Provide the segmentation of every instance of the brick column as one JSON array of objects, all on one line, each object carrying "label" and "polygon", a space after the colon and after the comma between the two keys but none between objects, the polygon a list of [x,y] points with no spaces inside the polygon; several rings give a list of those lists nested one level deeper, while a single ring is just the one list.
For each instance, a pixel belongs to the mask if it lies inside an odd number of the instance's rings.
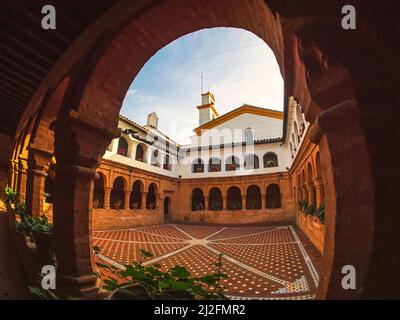
[{"label": "brick column", "polygon": [[141,205],[142,205],[142,209],[146,209],[146,202],[147,196],[147,192],[144,191],[144,193],[143,191],[141,195],[142,199],[141,197],[142,202]]},{"label": "brick column", "polygon": [[315,178],[314,181],[316,192],[316,205],[318,209],[323,202],[324,192],[324,187],[321,178]]},{"label": "brick column", "polygon": [[266,208],[266,195],[267,194],[263,193],[261,195],[262,202],[261,205],[261,209]]},{"label": "brick column", "polygon": [[227,210],[227,196],[222,196],[222,210]]},{"label": "brick column", "polygon": [[193,196],[189,195],[189,201],[188,205],[189,211],[192,211],[192,197]]},{"label": "brick column", "polygon": [[246,208],[246,195],[242,195],[242,200],[241,198],[242,202],[241,201],[242,204],[242,210],[245,210]]},{"label": "brick column", "polygon": [[314,202],[315,199],[313,199],[313,190],[314,184],[311,182],[310,182],[306,184],[307,194],[307,198],[309,206],[310,205]]},{"label": "brick column", "polygon": [[205,206],[204,210],[208,210],[209,208],[209,196],[204,196],[204,200]]},{"label": "brick column", "polygon": [[155,208],[157,211],[160,207],[161,201],[162,203],[162,198],[160,194],[156,194],[155,197]]},{"label": "brick column", "polygon": [[105,187],[104,190],[104,209],[110,209],[110,199],[112,188],[110,187]]},{"label": "brick column", "polygon": [[43,213],[43,204],[45,183],[45,179],[47,175],[46,171],[49,164],[51,160],[52,154],[48,152],[37,149],[33,147],[29,147],[30,153],[29,151],[28,168],[26,190],[26,212],[34,216],[38,216]]},{"label": "brick column", "polygon": [[27,160],[22,158],[20,158],[18,162],[17,181],[16,191],[18,191],[21,196],[22,199],[25,199],[26,191],[27,170]]},{"label": "brick column", "polygon": [[11,167],[10,174],[10,187],[14,190],[16,190],[16,184],[18,169],[18,162],[15,160],[11,160],[10,163],[10,169]]},{"label": "brick column", "polygon": [[125,189],[124,192],[124,209],[130,209],[130,196],[131,190],[127,189]]},{"label": "brick column", "polygon": [[97,298],[98,291],[94,269],[92,250],[91,225],[92,217],[92,200],[94,184],[94,179],[101,155],[103,154],[115,133],[101,130],[89,123],[71,114],[53,124],[55,132],[55,156],[57,160],[55,168],[54,201],[54,218],[57,267],[57,293],[63,298],[73,299],[78,298]]}]

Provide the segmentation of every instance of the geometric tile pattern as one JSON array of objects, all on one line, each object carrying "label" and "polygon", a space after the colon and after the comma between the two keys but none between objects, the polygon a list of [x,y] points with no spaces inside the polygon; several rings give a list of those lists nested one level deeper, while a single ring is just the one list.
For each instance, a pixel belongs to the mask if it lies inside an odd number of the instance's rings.
[{"label": "geometric tile pattern", "polygon": [[93,243],[101,248],[100,258],[121,268],[125,265],[138,260],[140,248],[151,252],[155,255],[150,259],[145,260],[145,264],[159,263],[164,270],[177,265],[184,265],[193,276],[202,276],[213,272],[215,267],[211,264],[217,261],[218,255],[222,253],[223,272],[229,276],[221,281],[226,295],[234,299],[314,299],[319,278],[315,268],[304,247],[292,226],[288,225],[276,226],[231,227],[201,226],[171,224],[160,225],[130,229],[93,232]]}]

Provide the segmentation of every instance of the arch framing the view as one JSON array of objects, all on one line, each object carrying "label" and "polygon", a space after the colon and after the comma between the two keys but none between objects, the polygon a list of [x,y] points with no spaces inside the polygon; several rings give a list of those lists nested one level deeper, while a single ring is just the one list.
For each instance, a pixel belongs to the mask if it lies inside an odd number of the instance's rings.
[{"label": "arch framing the view", "polygon": [[[374,188],[366,140],[359,118],[359,107],[353,93],[335,98],[335,104],[326,103],[332,101],[329,90],[314,86],[319,79],[306,78],[306,68],[313,69],[312,65],[304,63],[299,51],[304,50],[295,34],[283,38],[281,24],[264,1],[251,0],[246,2],[247,10],[243,11],[243,3],[224,0],[204,5],[197,0],[193,7],[186,6],[184,1],[166,2],[154,6],[143,12],[113,39],[105,37],[96,45],[97,53],[89,56],[87,66],[77,73],[68,96],[68,100],[63,106],[55,125],[55,150],[59,166],[58,179],[77,179],[89,190],[99,157],[116,135],[119,108],[129,85],[147,59],[160,48],[182,35],[204,28],[223,26],[239,27],[253,32],[266,41],[276,55],[279,66],[283,70],[283,47],[287,48],[284,78],[287,78],[286,93],[296,96],[303,106],[306,120],[317,124],[312,139],[321,146],[321,167],[329,165],[331,170],[321,170],[327,185],[326,209],[331,214],[327,216],[328,233],[335,236],[327,239],[321,281],[318,291],[318,298],[337,297],[359,297],[363,292],[344,292],[340,287],[340,277],[339,266],[354,255],[360,285],[366,280],[373,242],[372,227],[375,223],[374,207]],[[91,213],[90,197],[82,191],[76,195],[66,187],[57,186],[59,195],[66,190],[71,197],[79,197],[89,204],[77,209],[74,201],[68,206],[54,205],[55,219],[61,224],[71,225],[70,219],[82,226],[79,233],[86,241],[75,243],[71,228],[61,231],[56,228],[55,235],[59,247],[57,251],[59,266],[63,272],[64,279],[79,279],[84,276],[91,276],[93,272],[90,229]],[[346,172],[337,155],[345,154],[343,146],[337,143],[339,134],[357,137],[359,142],[358,157],[363,160],[361,166],[350,165]],[[333,66],[329,71],[325,70],[319,56],[311,56],[324,73],[340,70],[339,82],[330,83],[334,89],[341,86],[352,88],[353,84],[347,70],[340,66]],[[352,178],[357,179],[362,176],[363,193],[346,195],[339,190],[349,190],[350,177],[345,182],[338,179],[338,173],[350,172]],[[65,132],[83,133],[86,129],[89,133],[85,138],[78,134],[73,146],[77,154],[67,155],[62,149],[70,144]],[[22,128],[31,114],[37,111],[36,100],[45,90],[41,87],[22,118],[18,131]],[[89,280],[85,285],[85,293],[78,281],[67,283],[87,297],[95,293],[95,277],[91,277],[93,289],[87,291]],[[136,12],[136,8],[120,5],[118,9],[128,21]],[[352,233],[358,235],[352,246],[343,251],[345,235]],[[70,167],[81,163],[80,173],[85,172],[86,176],[68,177]],[[348,223],[346,216],[362,220],[363,224],[355,226]],[[355,201],[363,211],[346,208],[345,203]],[[328,125],[341,117],[347,119],[334,129]],[[190,23],[178,17],[184,13],[195,18]],[[108,87],[107,94],[97,95],[92,93]],[[78,274],[74,262],[78,261],[82,264]],[[80,78],[83,74],[88,81],[83,84]],[[160,26],[150,25],[154,21],[160,21]],[[94,141],[98,142],[95,148],[88,143]],[[137,45],[126,45],[128,39]],[[69,61],[67,55],[59,63]],[[169,25],[161,21],[175,21]],[[110,30],[117,26],[107,25]],[[142,30],[153,30],[147,34]],[[72,105],[76,110],[69,112]],[[58,195],[56,202],[63,199]],[[212,12],[222,12],[218,16]],[[42,86],[50,86],[47,81]],[[181,8],[178,16],[177,7]],[[338,81],[333,76],[331,81]],[[60,71],[55,68],[54,74]],[[99,39],[90,35],[92,39]]]}]

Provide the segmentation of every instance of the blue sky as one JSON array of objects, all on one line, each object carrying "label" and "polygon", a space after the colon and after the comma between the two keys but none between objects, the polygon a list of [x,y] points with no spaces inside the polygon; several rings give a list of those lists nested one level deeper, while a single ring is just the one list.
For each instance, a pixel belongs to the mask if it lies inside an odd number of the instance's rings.
[{"label": "blue sky", "polygon": [[159,129],[180,143],[188,143],[193,129],[198,126],[198,111],[196,107],[201,104],[201,74],[203,74],[203,91],[209,90],[214,94],[216,101],[216,108],[220,115],[230,111],[240,106],[244,103],[277,110],[283,110],[283,81],[274,55],[265,42],[250,32],[234,28],[214,28],[203,30],[181,37],[158,51],[143,67],[131,85],[123,102],[121,114],[142,125],[146,123],[147,114],[155,111],[159,117]]}]

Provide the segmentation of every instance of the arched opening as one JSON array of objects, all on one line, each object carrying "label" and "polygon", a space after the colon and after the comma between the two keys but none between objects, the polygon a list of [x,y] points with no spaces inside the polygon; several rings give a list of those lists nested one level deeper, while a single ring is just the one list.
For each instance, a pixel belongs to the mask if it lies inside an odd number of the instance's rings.
[{"label": "arched opening", "polygon": [[211,172],[220,172],[221,170],[221,161],[220,159],[216,157],[213,157],[209,159],[208,171]]},{"label": "arched opening", "polygon": [[203,173],[204,171],[204,163],[202,159],[198,158],[192,162],[192,173]]},{"label": "arched opening", "polygon": [[127,157],[128,155],[128,144],[127,140],[123,137],[120,137],[118,143],[117,154]]},{"label": "arched opening", "polygon": [[145,154],[145,150],[146,150],[145,146],[141,144],[138,144],[136,148],[135,160],[142,162],[146,162]]},{"label": "arched opening", "polygon": [[200,188],[197,188],[193,189],[191,194],[192,202],[192,211],[204,210],[205,208],[205,201],[203,192]]},{"label": "arched opening", "polygon": [[255,185],[252,185],[247,188],[246,193],[246,209],[254,210],[261,209],[262,206],[262,202],[261,191],[259,187]]},{"label": "arched opening", "polygon": [[171,171],[172,169],[172,164],[170,162],[170,158],[169,154],[166,154],[165,158],[164,159],[163,169],[166,170]]},{"label": "arched opening", "polygon": [[104,208],[104,188],[106,184],[105,183],[105,177],[102,173],[98,172],[97,171],[94,181],[93,201],[93,208]]},{"label": "arched opening", "polygon": [[281,206],[281,198],[280,187],[276,184],[271,184],[267,187],[266,194],[266,208],[280,208]]},{"label": "arched opening", "polygon": [[214,187],[210,189],[209,194],[209,210],[217,211],[218,210],[222,210],[223,206],[223,202],[221,190],[219,188],[215,187]]},{"label": "arched opening", "polygon": [[164,218],[164,222],[168,222],[170,219],[170,210],[171,200],[169,196],[168,196],[164,198],[163,206]]},{"label": "arched opening", "polygon": [[259,159],[257,155],[253,154],[245,155],[244,168],[249,170],[250,169],[259,169]]},{"label": "arched opening", "polygon": [[227,209],[230,210],[241,210],[242,208],[242,200],[241,191],[238,187],[232,186],[227,191]]},{"label": "arched opening", "polygon": [[110,208],[116,210],[125,208],[125,191],[124,191],[126,183],[123,177],[118,177],[113,181],[113,186],[110,197]]},{"label": "arched opening", "polygon": [[157,186],[153,183],[151,183],[148,189],[148,192],[146,198],[146,208],[152,210],[156,209],[157,205],[157,196],[156,198],[157,190]]},{"label": "arched opening", "polygon": [[267,152],[263,157],[263,162],[264,168],[275,167],[279,166],[278,165],[278,159],[276,154],[272,152]]},{"label": "arched opening", "polygon": [[232,156],[227,157],[225,160],[225,171],[234,171],[239,170],[240,166],[240,164],[239,159],[235,156],[232,155]]},{"label": "arched opening", "polygon": [[142,207],[142,201],[143,183],[139,180],[138,180],[133,183],[132,190],[130,196],[130,208],[135,209],[141,209]]}]

